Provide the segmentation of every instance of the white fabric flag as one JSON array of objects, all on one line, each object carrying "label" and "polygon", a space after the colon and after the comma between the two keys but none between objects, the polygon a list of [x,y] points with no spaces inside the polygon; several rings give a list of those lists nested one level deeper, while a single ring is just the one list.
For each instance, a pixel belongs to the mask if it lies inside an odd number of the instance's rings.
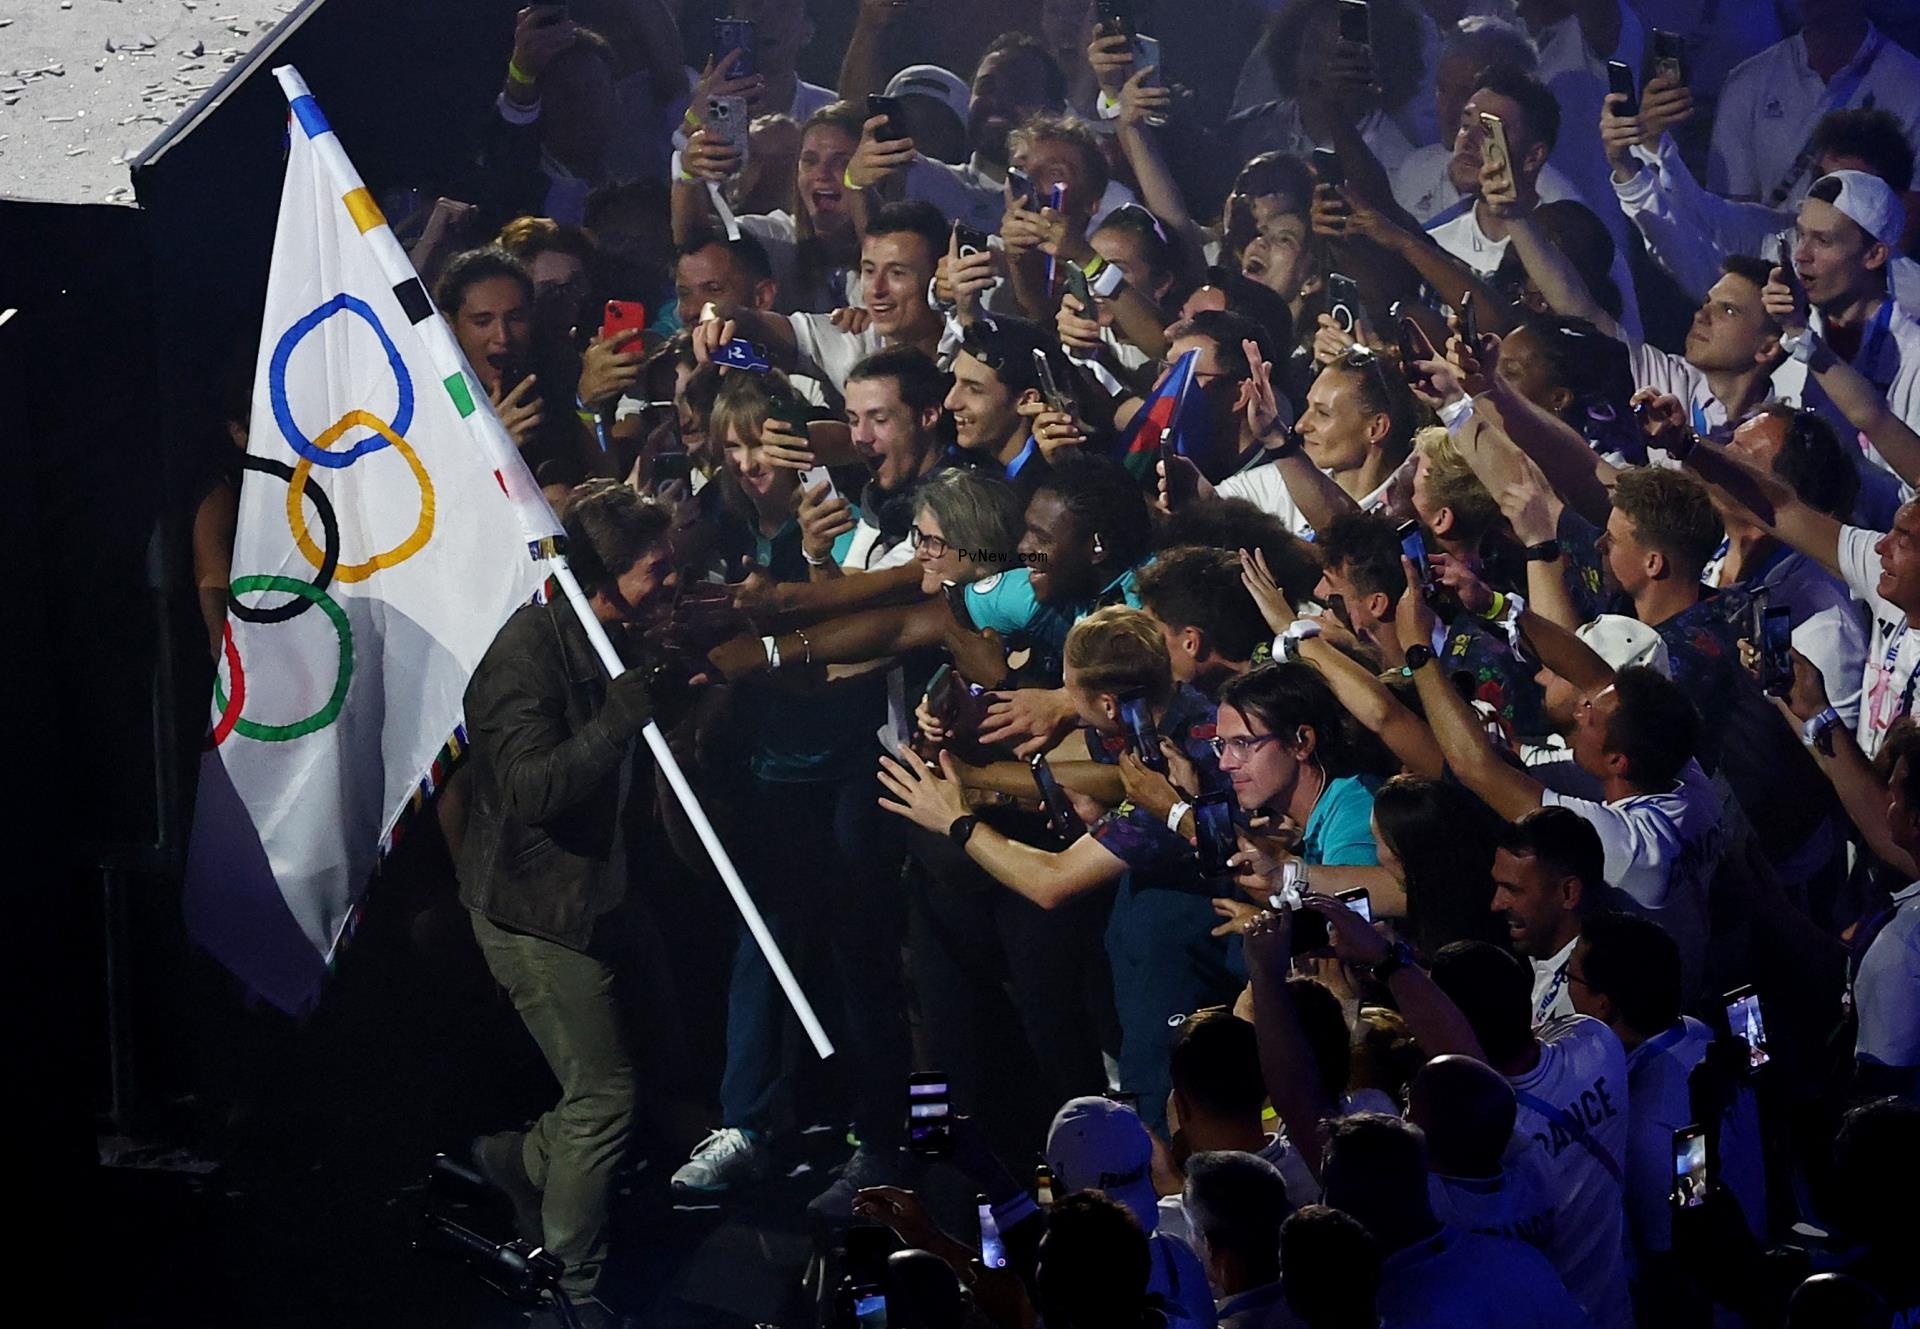
[{"label": "white fabric flag", "polygon": [[533,553],[560,528],[397,242],[296,72],[276,70],[292,105],[290,148],[267,297],[235,546],[228,621],[188,855],[186,909],[193,936],[260,996],[293,1013],[309,1008],[400,821],[429,795],[459,746],[463,689],[504,620],[539,590],[547,568]]}]

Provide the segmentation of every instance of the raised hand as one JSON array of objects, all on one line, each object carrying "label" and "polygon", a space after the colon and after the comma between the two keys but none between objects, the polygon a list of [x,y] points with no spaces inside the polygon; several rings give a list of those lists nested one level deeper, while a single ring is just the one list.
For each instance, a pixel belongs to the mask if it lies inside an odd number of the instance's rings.
[{"label": "raised hand", "polygon": [[532,439],[543,422],[543,398],[539,395],[536,375],[529,374],[508,392],[504,377],[491,399],[502,423],[517,447],[524,448]]}]

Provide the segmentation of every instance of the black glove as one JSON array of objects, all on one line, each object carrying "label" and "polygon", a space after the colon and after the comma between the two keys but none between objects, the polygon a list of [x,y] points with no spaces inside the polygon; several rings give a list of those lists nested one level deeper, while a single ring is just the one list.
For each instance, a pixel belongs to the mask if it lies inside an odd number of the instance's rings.
[{"label": "black glove", "polygon": [[649,688],[652,671],[645,667],[628,669],[610,681],[602,714],[609,729],[618,737],[624,739],[638,734],[653,717],[653,703]]}]

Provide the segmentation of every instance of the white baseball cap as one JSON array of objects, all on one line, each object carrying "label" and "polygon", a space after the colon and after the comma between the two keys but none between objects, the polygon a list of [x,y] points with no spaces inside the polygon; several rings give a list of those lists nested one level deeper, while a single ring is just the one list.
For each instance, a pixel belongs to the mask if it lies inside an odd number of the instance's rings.
[{"label": "white baseball cap", "polygon": [[1861,227],[1873,239],[1890,247],[1897,246],[1904,232],[1906,217],[1899,196],[1883,178],[1861,171],[1847,169],[1831,172],[1817,180],[1812,188],[1816,189],[1830,181],[1839,183],[1839,193],[1831,203],[1837,210]]},{"label": "white baseball cap", "polygon": [[969,120],[970,91],[966,83],[950,70],[933,64],[920,64],[906,67],[895,74],[886,86],[885,95],[889,97],[923,96],[936,100],[950,109],[964,128]]},{"label": "white baseball cap", "polygon": [[1100,1097],[1091,1096],[1072,1099],[1058,1111],[1049,1131],[1044,1155],[1065,1193],[1098,1188],[1127,1207],[1148,1233],[1154,1231],[1158,1220],[1158,1197],[1151,1179],[1152,1141],[1145,1126],[1132,1107]]},{"label": "white baseball cap", "polygon": [[1631,617],[1613,614],[1603,614],[1576,630],[1579,638],[1615,670],[1638,666],[1650,667],[1663,676],[1671,678],[1671,663],[1665,643],[1655,629]]}]

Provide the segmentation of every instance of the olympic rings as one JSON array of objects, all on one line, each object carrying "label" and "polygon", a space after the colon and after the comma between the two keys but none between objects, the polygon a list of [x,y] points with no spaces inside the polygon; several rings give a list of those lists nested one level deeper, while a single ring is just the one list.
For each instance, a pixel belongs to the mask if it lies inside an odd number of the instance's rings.
[{"label": "olympic rings", "polygon": [[[328,541],[313,584],[316,589],[324,590],[334,577],[340,550],[339,528],[333,507],[324,490],[315,485],[306,496],[313,502]],[[270,609],[245,606],[230,591],[228,598],[229,612],[243,621],[267,624],[289,621],[313,606],[313,602],[297,597]],[[249,454],[243,457],[242,464],[245,469],[275,476],[292,485],[294,481],[294,470],[282,462]]]},{"label": "olympic rings", "polygon": [[[421,490],[421,510],[415,529],[400,544],[361,563],[337,566],[333,574],[343,585],[363,581],[379,570],[405,562],[426,545],[432,535],[435,522],[435,495],[430,476],[405,438],[365,411],[350,411],[313,442],[324,451],[355,425],[373,429],[383,440],[382,447],[391,444],[407,462]],[[293,469],[287,496],[287,520],[297,547],[310,563],[325,573],[328,556],[315,546],[307,527],[301,500],[307,489],[311,467],[305,456]]]},{"label": "olympic rings", "polygon": [[[233,580],[230,590],[234,596],[256,591],[277,591],[292,594],[318,605],[334,625],[339,641],[339,660],[335,685],[327,701],[313,715],[286,725],[264,725],[238,716],[238,702],[229,731],[262,742],[290,741],[323,728],[335,721],[344,705],[353,671],[352,633],[345,612],[325,592],[306,582],[277,575],[250,575]],[[222,711],[223,723],[230,704],[216,675],[214,690],[215,699]],[[230,670],[236,681],[236,695],[244,685],[236,652],[228,656]]]},{"label": "olympic rings", "polygon": [[[308,462],[335,469],[347,467],[362,455],[384,448],[409,429],[414,409],[414,387],[400,352],[374,311],[367,303],[342,292],[292,324],[276,345],[269,367],[269,393],[275,419],[286,442]],[[332,316],[343,311],[353,313],[365,320],[377,335],[394,376],[398,398],[395,416],[386,429],[339,454],[327,452],[326,445],[307,439],[296,424],[286,392],[287,369],[293,352],[305,337]]]},{"label": "olympic rings", "polygon": [[[223,626],[223,650],[233,688],[231,699],[222,703],[222,712],[212,730],[207,743],[209,749],[220,745],[234,729],[245,701],[245,677],[229,622]],[[219,690],[217,672],[214,687]]]}]

